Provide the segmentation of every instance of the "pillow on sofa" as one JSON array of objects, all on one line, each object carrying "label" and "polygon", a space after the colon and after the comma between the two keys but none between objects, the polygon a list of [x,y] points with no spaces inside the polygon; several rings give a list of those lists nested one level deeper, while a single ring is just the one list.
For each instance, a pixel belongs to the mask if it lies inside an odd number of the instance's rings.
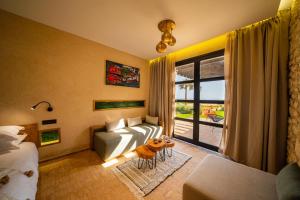
[{"label": "pillow on sofa", "polygon": [[120,129],[125,128],[125,121],[122,117],[122,119],[120,119],[116,121],[109,122],[105,122],[106,126],[106,130],[109,131],[117,130]]},{"label": "pillow on sofa", "polygon": [[136,126],[137,125],[142,124],[142,118],[140,117],[137,117],[133,118],[129,118],[127,119],[128,125],[128,127]]},{"label": "pillow on sofa", "polygon": [[147,115],[146,116],[146,122],[150,124],[157,125],[158,125],[158,117],[154,117]]},{"label": "pillow on sofa", "polygon": [[280,171],[276,178],[276,189],[278,197],[279,200],[293,200],[300,199],[300,167],[296,164],[298,163],[294,163],[286,166]]}]

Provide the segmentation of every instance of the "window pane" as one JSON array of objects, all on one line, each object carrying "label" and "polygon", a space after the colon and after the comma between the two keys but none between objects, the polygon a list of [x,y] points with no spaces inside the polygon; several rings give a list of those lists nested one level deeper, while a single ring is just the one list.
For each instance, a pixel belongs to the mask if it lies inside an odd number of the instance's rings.
[{"label": "window pane", "polygon": [[217,77],[221,77],[224,76],[224,56],[220,56],[220,57],[211,58],[211,59],[202,60],[200,63],[200,79],[211,78]]},{"label": "window pane", "polygon": [[193,124],[192,122],[188,122],[179,120],[175,120],[174,134],[177,135],[188,138],[192,139],[193,137]]},{"label": "window pane", "polygon": [[176,67],[176,77],[175,81],[177,82],[182,81],[193,80],[194,78],[194,63],[192,63],[188,64],[179,66]]},{"label": "window pane", "polygon": [[176,84],[176,94],[175,96],[176,100],[193,100],[194,98],[194,84],[192,83],[188,83],[186,84]]},{"label": "window pane", "polygon": [[200,100],[224,100],[225,98],[225,81],[223,80],[217,80],[219,81],[214,81],[200,82]]},{"label": "window pane", "polygon": [[187,103],[178,102],[174,103],[176,104],[176,117],[180,118],[189,119],[193,119],[193,103]]},{"label": "window pane", "polygon": [[199,127],[199,141],[204,143],[213,145],[218,147],[220,143],[222,134],[222,128],[210,126],[200,124]]},{"label": "window pane", "polygon": [[200,104],[199,109],[199,115],[200,113],[199,120],[202,121],[211,122],[221,124],[223,124],[224,120],[224,104]]}]

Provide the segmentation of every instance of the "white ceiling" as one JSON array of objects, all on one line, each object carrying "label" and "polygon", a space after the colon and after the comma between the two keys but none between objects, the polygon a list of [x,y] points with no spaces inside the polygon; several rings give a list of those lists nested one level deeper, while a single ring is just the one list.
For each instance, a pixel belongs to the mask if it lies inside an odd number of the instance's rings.
[{"label": "white ceiling", "polygon": [[208,39],[224,33],[250,24],[275,15],[278,9],[280,0],[0,0],[0,8],[16,14],[56,28],[100,43],[137,56],[148,60],[162,55],[155,52],[155,47],[160,39],[160,33],[157,28],[157,24],[161,19],[169,18],[175,21],[177,26],[173,33],[177,40],[177,44],[173,48],[168,47],[168,53]]}]

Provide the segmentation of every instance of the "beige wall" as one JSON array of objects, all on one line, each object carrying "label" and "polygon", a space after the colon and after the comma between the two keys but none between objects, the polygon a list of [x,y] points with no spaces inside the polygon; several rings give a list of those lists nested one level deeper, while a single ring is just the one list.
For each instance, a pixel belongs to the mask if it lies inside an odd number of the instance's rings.
[{"label": "beige wall", "polygon": [[[131,99],[143,99],[148,101],[148,90],[149,73],[147,61],[120,51],[78,37],[14,15],[0,10],[0,125],[38,122],[41,130],[60,126],[62,143],[45,147],[39,149],[41,159],[49,158],[89,147],[89,136],[88,129],[90,125],[104,124],[106,120],[113,120],[121,117],[138,116],[144,116],[148,108],[125,109],[106,111],[93,111],[93,100],[98,99],[110,100]],[[141,85],[140,89],[105,85],[105,63],[106,59],[137,67],[141,69]],[[54,112],[47,112],[45,104],[35,111],[31,111],[29,107],[42,100],[46,100],[52,103],[54,108]],[[40,121],[46,119],[58,119],[58,125],[42,126]]]}]

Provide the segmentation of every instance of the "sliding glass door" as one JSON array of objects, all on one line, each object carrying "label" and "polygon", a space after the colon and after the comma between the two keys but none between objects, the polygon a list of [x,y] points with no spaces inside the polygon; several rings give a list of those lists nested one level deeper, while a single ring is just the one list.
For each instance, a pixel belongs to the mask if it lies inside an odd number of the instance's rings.
[{"label": "sliding glass door", "polygon": [[193,127],[194,115],[194,63],[188,63],[180,66],[176,66],[176,93],[176,100],[175,104],[176,108],[176,113],[175,124],[174,135],[192,140],[193,138],[193,133],[194,125]]},{"label": "sliding glass door", "polygon": [[180,61],[176,63],[176,112],[174,133],[174,137],[198,145],[217,151],[221,138],[224,116],[224,103],[225,93],[224,70],[224,51],[220,50],[212,53],[184,60]]}]

